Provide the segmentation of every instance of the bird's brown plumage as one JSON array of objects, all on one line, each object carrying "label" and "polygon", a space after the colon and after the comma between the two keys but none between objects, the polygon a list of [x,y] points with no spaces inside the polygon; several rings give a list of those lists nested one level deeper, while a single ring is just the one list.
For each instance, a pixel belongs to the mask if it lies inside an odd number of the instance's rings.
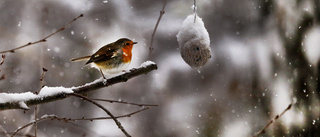
[{"label": "bird's brown plumage", "polygon": [[138,42],[134,42],[131,40],[126,38],[122,38],[118,40],[112,43],[106,45],[102,47],[96,52],[92,55],[91,56],[87,56],[71,59],[71,61],[78,61],[89,60],[85,63],[88,64],[93,63],[101,70],[112,69],[123,66],[123,64],[126,64],[131,62],[132,54],[132,46]]}]

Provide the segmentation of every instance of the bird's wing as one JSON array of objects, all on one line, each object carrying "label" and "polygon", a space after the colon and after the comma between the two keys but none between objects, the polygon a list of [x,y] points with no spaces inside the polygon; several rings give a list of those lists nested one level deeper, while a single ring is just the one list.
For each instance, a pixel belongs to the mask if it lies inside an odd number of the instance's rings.
[{"label": "bird's wing", "polygon": [[113,42],[112,44],[107,45],[101,48],[95,53],[92,55],[86,64],[88,64],[92,62],[106,61],[111,59],[117,56],[119,52],[119,48],[117,46],[113,46]]}]

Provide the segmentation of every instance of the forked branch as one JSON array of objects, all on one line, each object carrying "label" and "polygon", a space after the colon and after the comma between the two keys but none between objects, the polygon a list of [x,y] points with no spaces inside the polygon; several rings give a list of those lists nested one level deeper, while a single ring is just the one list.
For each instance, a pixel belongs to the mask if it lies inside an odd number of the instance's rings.
[{"label": "forked branch", "polygon": [[[98,120],[102,120],[113,119],[110,117],[104,117],[88,118],[65,118],[59,117],[55,115],[45,115],[40,118],[29,123],[17,129],[11,136],[15,136],[16,135],[22,130],[32,125],[33,124],[41,122],[47,120],[56,120],[68,123],[69,122],[83,121],[87,120],[91,121]],[[123,115],[117,116],[115,116],[116,119],[121,118],[130,117],[136,114],[146,110],[150,109],[150,107],[146,107],[146,108],[141,109],[134,112]],[[0,128],[1,130],[1,126],[0,124]],[[7,134],[7,132],[4,133]]]},{"label": "forked branch", "polygon": [[154,29],[152,34],[151,35],[151,40],[149,50],[149,56],[150,58],[151,53],[153,50],[153,43],[155,34],[159,24],[162,17],[165,12],[165,9],[164,11],[166,4],[167,0],[163,0],[164,2],[162,9],[160,12],[160,14],[157,21]]},{"label": "forked branch", "polygon": [[70,94],[73,96],[75,96],[81,98],[84,100],[85,100],[95,105],[100,108],[108,114],[114,121],[118,127],[127,137],[131,137],[131,135],[125,130],[121,124],[113,114],[107,109],[98,103],[92,100],[91,99],[80,94],[74,93]]}]

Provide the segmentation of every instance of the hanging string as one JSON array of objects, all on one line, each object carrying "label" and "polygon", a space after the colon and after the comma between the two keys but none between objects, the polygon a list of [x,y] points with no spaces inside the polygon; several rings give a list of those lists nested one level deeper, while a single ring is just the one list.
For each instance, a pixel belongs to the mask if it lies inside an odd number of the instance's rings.
[{"label": "hanging string", "polygon": [[197,12],[196,5],[196,0],[194,0],[194,4],[193,7],[194,9],[193,10],[195,15],[194,16],[194,24],[196,21]]}]

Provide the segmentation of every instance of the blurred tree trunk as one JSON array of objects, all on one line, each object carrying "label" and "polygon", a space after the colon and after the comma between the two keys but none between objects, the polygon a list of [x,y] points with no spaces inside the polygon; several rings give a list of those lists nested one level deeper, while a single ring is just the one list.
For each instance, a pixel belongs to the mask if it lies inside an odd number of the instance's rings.
[{"label": "blurred tree trunk", "polygon": [[[319,92],[316,92],[317,90],[317,82],[316,80],[320,78],[314,70],[312,65],[308,61],[305,55],[303,41],[305,37],[307,32],[315,25],[315,20],[319,18],[319,16],[316,17],[307,13],[300,15],[297,25],[294,27],[294,31],[291,36],[287,36],[286,34],[288,30],[282,26],[284,22],[289,22],[289,20],[285,20],[285,18],[280,16],[283,14],[287,14],[282,12],[280,7],[275,16],[278,16],[278,28],[283,44],[284,49],[286,56],[286,65],[289,70],[287,74],[288,81],[292,82],[293,87],[293,96],[297,98],[297,102],[296,107],[299,111],[303,111],[305,127],[302,128],[297,126],[292,128],[290,131],[291,136],[320,136],[320,131],[316,125],[315,127],[312,123],[316,116],[312,115],[314,111],[312,105],[314,97],[319,98]],[[282,130],[282,132],[276,132],[278,136],[284,136],[289,134],[284,133],[283,129],[275,129],[278,130]],[[301,2],[297,1],[297,7],[301,6]],[[315,11],[319,10],[319,7],[315,6]],[[319,4],[319,1],[315,0],[315,4]],[[318,86],[318,91],[319,91],[319,84]]]}]

